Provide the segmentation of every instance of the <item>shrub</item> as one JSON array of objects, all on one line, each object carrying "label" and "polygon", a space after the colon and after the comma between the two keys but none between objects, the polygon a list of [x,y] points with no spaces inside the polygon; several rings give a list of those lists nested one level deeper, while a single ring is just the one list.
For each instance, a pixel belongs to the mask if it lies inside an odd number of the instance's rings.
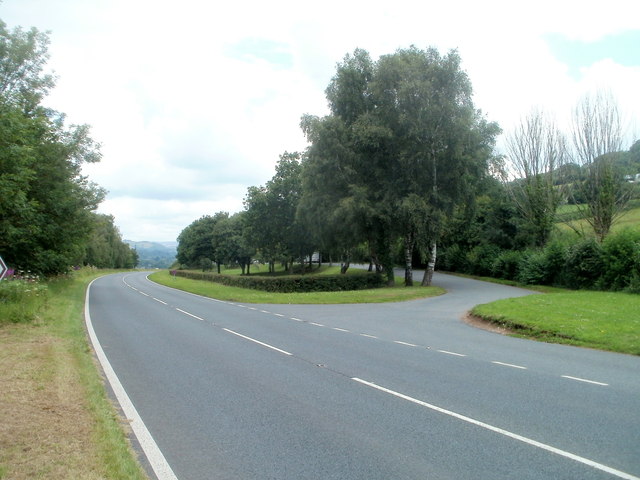
[{"label": "shrub", "polygon": [[602,247],[597,243],[595,239],[585,239],[569,247],[565,263],[565,279],[567,287],[578,289],[582,288],[587,289],[596,287],[604,269],[604,263]]},{"label": "shrub", "polygon": [[496,246],[487,244],[475,246],[467,255],[467,261],[470,267],[470,273],[482,276],[488,276],[492,274],[492,267],[495,260],[500,254],[501,252],[500,248]]},{"label": "shrub", "polygon": [[171,273],[182,277],[199,280],[206,280],[229,286],[254,289],[277,293],[312,292],[356,290],[383,287],[385,283],[384,277],[378,274],[365,272],[346,275],[302,275],[269,277],[265,276],[253,276],[221,275],[212,273],[176,270]]},{"label": "shrub", "polygon": [[528,251],[523,254],[518,265],[518,273],[517,278],[518,282],[528,285],[539,285],[544,284],[547,277],[546,263],[546,259],[543,251]]},{"label": "shrub", "polygon": [[523,252],[512,250],[508,250],[500,253],[495,259],[492,264],[491,271],[491,275],[498,278],[509,280],[516,280],[518,273],[518,268],[524,254]]},{"label": "shrub", "polygon": [[640,231],[628,229],[626,229],[617,233],[609,235],[602,244],[602,254],[604,266],[600,283],[603,288],[614,290],[618,290],[635,289],[632,284],[637,284],[637,280],[640,275]]}]

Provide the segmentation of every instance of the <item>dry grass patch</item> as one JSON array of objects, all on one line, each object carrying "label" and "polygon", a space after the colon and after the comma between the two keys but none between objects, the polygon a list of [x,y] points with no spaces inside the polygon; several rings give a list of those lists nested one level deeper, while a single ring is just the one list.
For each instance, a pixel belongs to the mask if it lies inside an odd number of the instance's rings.
[{"label": "dry grass patch", "polygon": [[74,361],[62,340],[38,331],[38,327],[20,325],[0,329],[0,466],[0,478],[8,480],[37,479],[101,479],[95,461],[97,455],[92,438],[93,432],[93,419],[86,405]]}]

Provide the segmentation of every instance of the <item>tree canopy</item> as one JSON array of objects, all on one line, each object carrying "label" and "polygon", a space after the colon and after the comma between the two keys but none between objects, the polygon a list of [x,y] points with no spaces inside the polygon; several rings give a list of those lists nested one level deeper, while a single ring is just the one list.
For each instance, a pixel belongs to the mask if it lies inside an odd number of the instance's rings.
[{"label": "tree canopy", "polygon": [[65,126],[63,114],[44,107],[41,102],[54,84],[52,75],[43,71],[47,60],[48,35],[33,28],[27,31],[17,28],[10,32],[0,20],[0,253],[8,264],[17,269],[48,275],[66,272],[72,265],[80,265],[90,260],[86,257],[88,244],[95,240],[94,229],[101,229],[104,222],[95,216],[95,210],[106,192],[82,175],[81,168],[83,163],[100,161],[100,146],[89,136],[89,127],[85,125]]}]

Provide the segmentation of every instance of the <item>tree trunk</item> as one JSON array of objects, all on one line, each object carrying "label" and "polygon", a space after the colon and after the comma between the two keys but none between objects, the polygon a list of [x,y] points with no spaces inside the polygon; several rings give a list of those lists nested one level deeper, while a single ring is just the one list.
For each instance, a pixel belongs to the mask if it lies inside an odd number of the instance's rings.
[{"label": "tree trunk", "polygon": [[413,285],[413,279],[412,262],[413,250],[414,246],[413,235],[410,233],[405,236],[404,240],[405,252],[405,286],[409,287]]},{"label": "tree trunk", "polygon": [[425,271],[423,279],[421,285],[424,286],[430,286],[432,281],[433,273],[434,273],[437,253],[437,246],[436,241],[432,241],[430,248],[430,252],[429,257],[427,268]]}]

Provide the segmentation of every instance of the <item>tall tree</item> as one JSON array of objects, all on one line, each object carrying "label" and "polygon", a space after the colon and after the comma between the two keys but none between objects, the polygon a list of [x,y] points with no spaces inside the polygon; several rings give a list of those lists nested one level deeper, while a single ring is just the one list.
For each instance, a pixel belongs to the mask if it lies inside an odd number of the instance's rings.
[{"label": "tall tree", "polygon": [[573,139],[575,160],[587,171],[587,179],[578,185],[579,194],[586,202],[586,206],[583,210],[587,221],[593,229],[597,239],[601,241],[605,238],[615,220],[622,212],[630,198],[630,190],[623,180],[622,176],[614,166],[614,162],[622,148],[622,127],[618,105],[610,92],[600,91],[583,97],[574,110],[573,119]]},{"label": "tall tree", "polygon": [[53,85],[52,76],[42,71],[47,59],[48,37],[35,29],[25,32],[18,28],[11,32],[0,21],[0,253],[14,267],[49,275],[65,272],[72,265],[82,263],[86,244],[93,228],[92,213],[104,196],[104,191],[87,180],[81,173],[82,163],[100,161],[99,146],[91,139],[87,126],[64,126],[64,115],[42,107],[39,103]]},{"label": "tall tree", "polygon": [[556,183],[558,173],[565,163],[566,153],[566,141],[553,121],[540,110],[532,110],[515,128],[507,137],[507,146],[508,156],[515,178],[504,177],[507,188],[520,211],[529,224],[533,237],[533,243],[537,246],[545,245],[553,228],[557,208],[564,194]]},{"label": "tall tree", "polygon": [[182,230],[178,237],[177,258],[178,262],[189,267],[200,267],[203,261],[209,260],[210,263],[215,257],[215,253],[213,241],[213,234],[217,219],[209,215],[206,215],[196,220]]}]

